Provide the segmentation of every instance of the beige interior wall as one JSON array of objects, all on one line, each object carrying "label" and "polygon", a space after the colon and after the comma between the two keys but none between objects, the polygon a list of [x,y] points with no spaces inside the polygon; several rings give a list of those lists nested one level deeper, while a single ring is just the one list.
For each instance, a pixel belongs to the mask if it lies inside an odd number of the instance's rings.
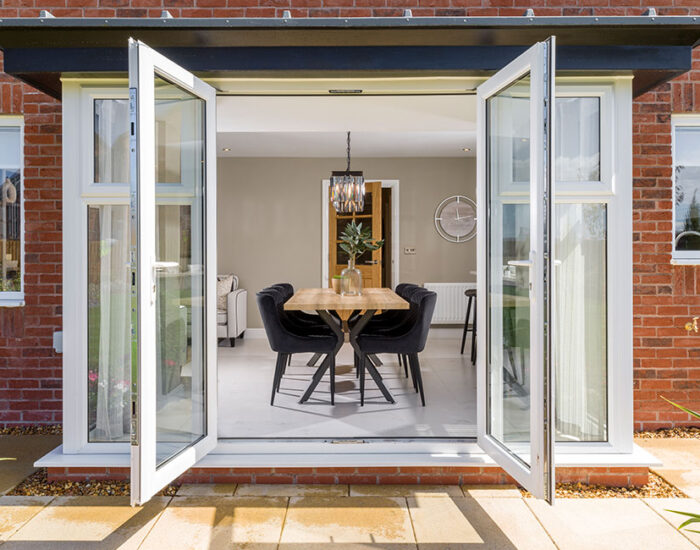
[{"label": "beige interior wall", "polygon": [[[218,273],[237,273],[242,287],[248,290],[248,328],[259,328],[261,324],[255,301],[255,293],[265,286],[278,282],[291,282],[296,288],[320,286],[322,265],[322,218],[321,181],[328,178],[331,171],[344,168],[344,159],[220,158],[218,164]],[[469,272],[476,269],[476,240],[458,244],[450,243],[441,238],[434,227],[434,211],[439,202],[450,195],[463,194],[475,200],[475,158],[373,158],[369,159],[353,159],[353,169],[363,170],[367,179],[399,179],[400,195],[400,281],[417,283],[470,281],[476,278]],[[416,255],[403,254],[404,247],[416,248]]]}]

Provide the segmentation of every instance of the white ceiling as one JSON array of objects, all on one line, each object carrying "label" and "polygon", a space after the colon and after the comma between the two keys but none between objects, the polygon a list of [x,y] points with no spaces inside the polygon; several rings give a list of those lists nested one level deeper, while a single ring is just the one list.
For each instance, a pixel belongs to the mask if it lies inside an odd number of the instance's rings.
[{"label": "white ceiling", "polygon": [[[452,96],[429,95],[425,96],[247,96],[227,96],[218,98],[217,135],[218,155],[236,157],[345,157],[346,131],[352,131],[352,153],[354,157],[450,157],[473,156],[475,147],[475,97],[470,95]],[[466,147],[472,151],[462,151]]]}]

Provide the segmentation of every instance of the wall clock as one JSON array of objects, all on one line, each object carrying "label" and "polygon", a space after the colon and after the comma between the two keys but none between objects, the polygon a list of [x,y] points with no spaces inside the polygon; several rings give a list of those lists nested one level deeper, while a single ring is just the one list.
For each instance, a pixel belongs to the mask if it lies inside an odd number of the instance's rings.
[{"label": "wall clock", "polygon": [[467,197],[462,195],[456,195],[444,199],[436,208],[434,219],[436,228],[439,234],[447,241],[457,243],[465,242],[473,238],[476,232],[476,205],[474,201]]}]

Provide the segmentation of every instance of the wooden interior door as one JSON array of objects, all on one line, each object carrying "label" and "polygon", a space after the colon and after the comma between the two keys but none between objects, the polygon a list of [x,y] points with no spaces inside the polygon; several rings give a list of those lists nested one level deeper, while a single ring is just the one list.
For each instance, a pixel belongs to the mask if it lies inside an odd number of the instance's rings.
[{"label": "wooden interior door", "polygon": [[[333,205],[329,203],[329,276],[339,275],[348,266],[348,255],[339,246],[339,237],[346,225],[354,219],[357,224],[362,223],[363,228],[370,226],[372,230],[372,241],[382,239],[381,181],[377,181],[365,182],[365,203],[363,211],[352,214],[337,214]],[[381,287],[382,282],[381,269],[382,247],[379,250],[368,252],[356,259],[356,267],[361,271],[363,279],[363,288],[372,288]]]}]

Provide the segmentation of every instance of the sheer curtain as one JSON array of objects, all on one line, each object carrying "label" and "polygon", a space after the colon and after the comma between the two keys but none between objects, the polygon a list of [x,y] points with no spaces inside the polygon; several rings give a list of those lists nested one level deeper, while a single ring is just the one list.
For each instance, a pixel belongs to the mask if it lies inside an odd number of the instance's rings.
[{"label": "sheer curtain", "polygon": [[556,338],[555,344],[556,424],[559,439],[605,441],[607,426],[607,412],[606,377],[607,373],[606,266],[606,218],[605,204],[557,204],[556,246],[555,253],[559,261],[555,264],[557,285]]},{"label": "sheer curtain", "polygon": [[129,422],[130,380],[130,301],[128,263],[129,259],[128,236],[129,222],[128,207],[124,205],[101,205],[99,209],[99,241],[100,245],[99,272],[99,325],[97,361],[97,392],[95,439],[111,441],[129,438]]},{"label": "sheer curtain", "polygon": [[556,162],[555,166],[556,182],[594,182],[600,180],[600,101],[598,97],[561,97],[556,99],[556,112],[555,121],[556,125],[555,140]]},{"label": "sheer curtain", "polygon": [[116,99],[95,100],[94,130],[95,134],[95,164],[94,175],[96,183],[129,183],[129,123],[128,100]]}]

